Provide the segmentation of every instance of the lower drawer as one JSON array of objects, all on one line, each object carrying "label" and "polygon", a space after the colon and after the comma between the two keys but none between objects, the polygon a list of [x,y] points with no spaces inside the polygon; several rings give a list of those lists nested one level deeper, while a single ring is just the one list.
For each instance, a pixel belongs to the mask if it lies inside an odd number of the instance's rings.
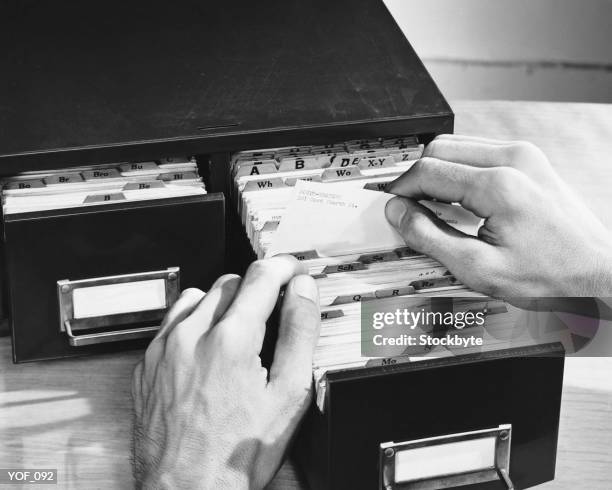
[{"label": "lower drawer", "polygon": [[[311,489],[417,489],[462,488],[489,490],[510,488],[500,473],[504,462],[490,454],[479,455],[484,467],[475,472],[472,460],[450,443],[471,438],[493,434],[508,442],[508,478],[516,490],[529,487],[554,479],[564,362],[562,344],[547,345],[365,369],[328,373],[325,408],[322,413],[314,403],[300,431],[295,448],[296,458],[307,476]],[[423,458],[416,472],[413,457],[424,455],[434,470],[424,479]],[[428,452],[414,455],[404,452],[415,447],[429,447]],[[405,481],[412,474],[417,480]]]}]

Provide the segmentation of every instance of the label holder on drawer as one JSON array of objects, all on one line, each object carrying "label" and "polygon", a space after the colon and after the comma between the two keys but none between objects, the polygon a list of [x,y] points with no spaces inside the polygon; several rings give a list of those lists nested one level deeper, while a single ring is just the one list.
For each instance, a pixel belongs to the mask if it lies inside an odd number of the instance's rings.
[{"label": "label holder on drawer", "polygon": [[[176,301],[180,294],[180,268],[171,267],[165,270],[85,279],[72,281],[68,279],[57,281],[57,289],[60,318],[60,330],[66,332],[70,345],[74,347],[136,339],[150,338],[155,335],[163,318],[168,310]],[[98,330],[118,326],[124,327],[141,323],[152,324],[136,328],[123,328],[115,330]],[[106,301],[107,313],[102,312],[104,305],[100,306],[96,300],[100,298],[101,302]],[[130,305],[130,299],[139,303]]]},{"label": "label holder on drawer", "polygon": [[399,443],[389,442],[380,444],[379,448],[380,490],[430,490],[497,481],[501,481],[508,490],[515,489],[509,475],[512,425],[506,424],[496,428],[448,435]]}]

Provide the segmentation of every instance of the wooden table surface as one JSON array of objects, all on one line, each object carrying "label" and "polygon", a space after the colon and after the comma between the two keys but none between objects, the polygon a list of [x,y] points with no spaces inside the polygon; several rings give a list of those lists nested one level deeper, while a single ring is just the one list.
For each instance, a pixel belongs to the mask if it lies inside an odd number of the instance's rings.
[{"label": "wooden table surface", "polygon": [[[143,352],[133,352],[71,360],[12,365],[9,338],[0,338],[0,468],[58,468],[59,488],[130,488],[132,484],[130,464],[131,411],[130,382],[131,371]],[[548,155],[559,172],[583,197],[607,225],[612,229],[612,106],[571,104],[493,102],[458,102],[452,105],[456,112],[456,133],[511,139],[526,139],[538,144]],[[612,360],[605,358],[568,358],[564,386],[556,480],[541,487],[545,489],[611,489],[612,483]],[[292,464],[287,462],[269,488],[290,489],[304,488]]]}]

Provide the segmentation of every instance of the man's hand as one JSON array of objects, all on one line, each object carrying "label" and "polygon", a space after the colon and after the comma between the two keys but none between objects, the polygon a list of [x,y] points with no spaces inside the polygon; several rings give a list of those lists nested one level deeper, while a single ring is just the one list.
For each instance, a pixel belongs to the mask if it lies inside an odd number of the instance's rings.
[{"label": "man's hand", "polygon": [[[271,480],[281,464],[289,442],[310,400],[312,377],[312,355],[318,338],[320,315],[315,281],[303,271],[302,266],[293,257],[276,257],[269,260],[254,262],[242,280],[237,276],[222,276],[205,295],[197,289],[186,290],[168,313],[158,334],[147,350],[143,361],[137,365],[133,378],[133,394],[135,406],[134,465],[137,486],[147,488],[233,488],[261,488]],[[281,287],[287,284],[281,311],[279,332],[273,363],[269,373],[262,367],[259,355],[264,337],[266,321],[273,310]]]},{"label": "man's hand", "polygon": [[[545,155],[534,145],[522,142],[506,142],[461,136],[445,135],[437,138],[426,148],[422,159],[388,187],[387,192],[400,196],[389,201],[386,211],[387,218],[401,233],[409,246],[440,261],[462,282],[474,289],[493,296],[608,296],[612,294],[612,235],[553,170]],[[435,199],[445,202],[457,202],[485,220],[477,238],[465,235],[448,226],[418,202],[424,199]]]}]

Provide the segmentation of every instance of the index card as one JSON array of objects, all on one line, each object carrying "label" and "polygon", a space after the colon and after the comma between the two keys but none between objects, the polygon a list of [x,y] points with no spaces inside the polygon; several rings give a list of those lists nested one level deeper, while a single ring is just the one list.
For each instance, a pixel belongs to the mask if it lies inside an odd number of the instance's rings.
[{"label": "index card", "polygon": [[387,202],[395,196],[378,192],[361,189],[349,188],[341,184],[319,183],[300,180],[296,182],[294,200],[289,203],[266,255],[271,256],[283,253],[293,253],[310,250],[316,250],[320,256],[335,256],[345,254],[353,254],[384,250],[390,250],[405,246],[404,240],[385,218],[384,210]]},{"label": "index card", "polygon": [[[340,184],[308,182],[299,180],[296,184],[294,198],[286,209],[266,254],[267,257],[283,253],[291,253],[314,250],[322,257],[382,251],[405,247],[405,242],[393,226],[389,224],[385,217],[385,206],[393,195]],[[481,220],[460,206],[422,201],[421,203],[450,225],[467,234],[476,235]]]}]

